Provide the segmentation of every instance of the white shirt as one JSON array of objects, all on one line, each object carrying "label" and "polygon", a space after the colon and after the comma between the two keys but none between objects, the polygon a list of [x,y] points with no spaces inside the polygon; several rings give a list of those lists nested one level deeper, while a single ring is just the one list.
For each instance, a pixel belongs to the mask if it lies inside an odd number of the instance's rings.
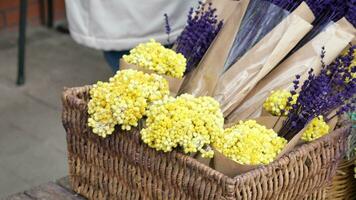
[{"label": "white shirt", "polygon": [[197,0],[66,0],[66,6],[68,22],[71,35],[76,42],[86,46],[102,50],[129,50],[139,43],[146,42],[151,38],[155,39],[160,42],[166,43],[167,37],[165,30],[164,12],[168,14],[172,31],[170,36],[171,40],[176,38],[185,26],[189,9],[196,4]]}]

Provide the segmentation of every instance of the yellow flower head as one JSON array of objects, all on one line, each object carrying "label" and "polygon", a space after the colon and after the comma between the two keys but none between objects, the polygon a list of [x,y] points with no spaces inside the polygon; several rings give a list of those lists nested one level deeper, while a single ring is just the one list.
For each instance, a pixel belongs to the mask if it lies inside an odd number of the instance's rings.
[{"label": "yellow flower head", "polygon": [[[356,69],[355,71],[356,65],[356,49],[353,53],[353,59],[348,67],[348,71],[350,72],[351,76],[351,78],[354,78],[352,79],[356,78]],[[345,81],[349,82],[350,80],[350,78],[346,78],[348,79]],[[345,54],[348,53],[347,51]]]},{"label": "yellow flower head", "polygon": [[302,140],[307,141],[312,141],[321,137],[329,133],[329,127],[325,121],[324,122],[323,116],[319,116],[315,118],[310,122],[302,136]]},{"label": "yellow flower head", "polygon": [[288,98],[292,97],[292,101],[289,103],[292,105],[294,105],[297,101],[299,94],[292,95],[291,93],[285,90],[278,90],[276,91],[272,91],[270,95],[265,101],[263,105],[264,109],[271,114],[275,116],[281,116],[281,115],[285,116],[289,113],[287,112],[293,108],[291,106],[287,106],[288,100]]},{"label": "yellow flower head", "polygon": [[180,53],[176,53],[176,52],[170,49],[164,47],[164,46],[152,39],[148,43],[139,44],[138,46],[131,50],[129,55],[124,55],[123,59],[128,63],[136,65],[145,69],[151,70],[159,74],[177,78],[182,78],[186,69],[186,60],[184,56]]},{"label": "yellow flower head", "polygon": [[283,138],[278,136],[272,129],[268,129],[264,126],[260,125],[254,120],[249,120],[244,122],[240,121],[239,124],[225,130],[224,135],[213,144],[216,149],[227,157],[241,164],[248,164],[252,165],[265,164],[272,162],[285,146],[288,142]]},{"label": "yellow flower head", "polygon": [[213,152],[209,145],[216,135],[221,135],[223,130],[223,124],[224,122],[223,115],[220,109],[219,103],[210,97],[200,97],[196,98],[191,95],[184,94],[176,98],[168,97],[154,103],[147,112],[146,128],[141,130],[141,136],[143,141],[151,147],[166,152],[172,151],[175,147],[181,147],[185,153],[190,153],[201,152],[203,157],[213,157]]},{"label": "yellow flower head", "polygon": [[110,78],[109,82],[99,82],[93,86],[93,87],[90,91],[90,96],[91,98],[88,104],[88,115],[89,113],[88,125],[93,128],[93,133],[97,134],[100,136],[105,137],[113,133],[115,125],[121,125],[122,130],[128,130],[138,125],[138,121],[144,116],[148,106],[154,102],[154,101],[162,99],[169,94],[168,82],[161,76],[154,74],[147,74],[134,70],[123,70],[118,72],[114,77]]}]

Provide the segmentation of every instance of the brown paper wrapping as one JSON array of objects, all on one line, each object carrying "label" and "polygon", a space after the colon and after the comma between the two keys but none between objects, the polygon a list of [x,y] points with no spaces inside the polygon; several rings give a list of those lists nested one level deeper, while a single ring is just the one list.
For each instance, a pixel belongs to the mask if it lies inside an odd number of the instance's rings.
[{"label": "brown paper wrapping", "polygon": [[[168,81],[170,92],[172,96],[176,96],[176,95],[178,92],[184,79],[184,78],[181,79],[168,76],[164,75],[160,75],[163,77]],[[137,66],[133,64],[130,64],[126,62],[122,59],[120,59],[120,70],[131,69],[145,72],[146,73],[151,74],[153,73],[158,74],[150,70],[148,70]]]},{"label": "brown paper wrapping", "polygon": [[246,11],[249,1],[250,0],[242,0],[238,1],[230,1],[234,4],[228,4],[229,9],[233,9],[232,14],[225,20],[222,28],[209,48],[199,64],[196,69],[191,72],[187,74],[182,86],[181,90],[179,92],[180,94],[184,93],[188,93],[197,96],[211,96],[218,79],[224,68],[224,64],[239,28],[243,17]]},{"label": "brown paper wrapping", "polygon": [[256,85],[245,98],[238,108],[233,111],[227,118],[227,123],[232,123],[239,120],[254,118],[261,116],[262,108],[263,103],[272,90],[284,89],[289,90],[294,86],[292,82],[295,78],[296,74],[302,75],[300,81],[302,84],[307,77],[307,73],[312,66],[315,72],[320,71],[321,67],[320,56],[322,47],[324,46],[326,51],[324,62],[327,64],[331,63],[348,44],[348,43],[352,41],[356,33],[355,29],[346,19],[342,19],[331,25],[324,31],[319,34],[308,43],[288,58],[281,64],[273,70]]},{"label": "brown paper wrapping", "polygon": [[331,112],[328,116],[328,118],[332,118],[330,117],[334,116],[336,117],[334,117],[328,122],[329,129],[329,132],[332,132],[335,128],[339,120],[338,116],[336,116],[335,115],[337,114],[337,110],[335,110]]},{"label": "brown paper wrapping", "polygon": [[274,116],[272,114],[267,111],[263,108],[261,114],[261,116]]},{"label": "brown paper wrapping", "polygon": [[[214,168],[218,171],[230,177],[234,177],[240,174],[245,173],[252,170],[264,165],[246,165],[240,164],[226,157],[221,153],[215,149],[214,150]],[[265,117],[256,118],[255,120],[260,124],[265,126],[270,129],[272,128],[277,132],[279,131],[282,126],[283,120],[286,118],[280,117],[282,118],[278,117],[265,116]],[[277,160],[294,149],[299,143],[301,139],[302,133],[303,133],[305,129],[301,131],[290,140],[285,147],[276,157]]]},{"label": "brown paper wrapping", "polygon": [[216,150],[214,150],[214,169],[232,178],[236,176],[247,172],[257,168],[261,166],[262,165],[246,165],[240,164],[228,158],[218,151]]},{"label": "brown paper wrapping", "polygon": [[194,154],[190,156],[192,157],[198,161],[199,162],[207,166],[212,167],[213,167],[212,164],[212,162],[210,162],[214,159],[208,158],[203,158],[200,152],[196,152],[198,153],[194,153]]},{"label": "brown paper wrapping", "polygon": [[[217,84],[214,94],[214,98],[220,102],[225,117],[229,115],[232,111],[236,109],[237,107],[259,81],[273,69],[312,28],[312,25],[308,21],[312,12],[306,4],[302,3],[296,10],[288,16],[251,49],[249,51],[221,76]],[[296,14],[306,13],[306,19]]]}]

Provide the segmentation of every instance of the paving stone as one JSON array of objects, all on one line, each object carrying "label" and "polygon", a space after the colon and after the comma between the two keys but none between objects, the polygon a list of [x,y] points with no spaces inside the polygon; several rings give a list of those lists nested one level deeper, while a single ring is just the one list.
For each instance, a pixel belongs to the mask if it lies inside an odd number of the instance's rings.
[{"label": "paving stone", "polygon": [[79,195],[72,193],[74,192],[69,191],[62,187],[52,182],[44,184],[43,184],[24,192],[26,194],[31,197],[38,200],[74,200],[85,199],[83,198],[79,197]]},{"label": "paving stone", "polygon": [[8,170],[3,168],[0,165],[0,199],[3,199],[8,196],[15,193],[18,193],[30,188],[30,184],[29,184],[24,180],[18,177],[14,174]]},{"label": "paving stone", "polygon": [[69,177],[67,176],[65,177],[63,177],[57,180],[56,183],[62,187],[66,189],[71,191],[72,189],[69,182]]},{"label": "paving stone", "polygon": [[[1,149],[0,154],[0,158],[4,158],[5,157],[15,155],[13,156],[20,155],[31,148],[33,146],[37,145],[38,141],[32,136],[24,132],[19,128],[6,120],[0,118],[0,126],[2,130],[0,136],[0,145]],[[4,160],[0,159],[0,166],[4,164]]]},{"label": "paving stone", "polygon": [[2,156],[0,166],[15,174],[19,177],[27,182],[28,184],[35,185],[45,182],[49,180],[54,180],[60,177],[67,175],[67,161],[66,154],[59,151],[53,150],[52,147],[45,144],[38,144],[29,148],[20,154],[10,154]]},{"label": "paving stone", "polygon": [[34,199],[23,193],[19,193],[17,194],[16,194],[9,196],[5,198],[2,199],[4,200],[34,200]]},{"label": "paving stone", "polygon": [[90,49],[77,44],[67,35],[63,35],[44,28],[37,28],[33,29],[30,27],[27,36],[28,42],[26,48],[26,84],[19,87],[15,85],[17,69],[17,59],[16,34],[4,32],[0,33],[0,147],[0,198],[5,194],[15,193],[27,186],[34,186],[67,175],[67,165],[65,132],[61,123],[61,106],[60,97],[63,87],[81,86],[94,83],[98,80],[105,80],[113,74],[105,62],[101,51]]}]

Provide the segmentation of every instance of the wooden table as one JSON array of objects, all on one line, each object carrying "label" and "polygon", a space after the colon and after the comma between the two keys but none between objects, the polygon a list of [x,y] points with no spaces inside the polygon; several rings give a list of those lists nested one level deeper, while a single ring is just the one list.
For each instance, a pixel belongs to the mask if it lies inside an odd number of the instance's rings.
[{"label": "wooden table", "polygon": [[43,184],[20,193],[12,195],[8,197],[4,198],[4,200],[84,200],[85,198],[77,194],[71,190],[68,180],[68,177],[64,177],[55,182],[51,182]]}]

